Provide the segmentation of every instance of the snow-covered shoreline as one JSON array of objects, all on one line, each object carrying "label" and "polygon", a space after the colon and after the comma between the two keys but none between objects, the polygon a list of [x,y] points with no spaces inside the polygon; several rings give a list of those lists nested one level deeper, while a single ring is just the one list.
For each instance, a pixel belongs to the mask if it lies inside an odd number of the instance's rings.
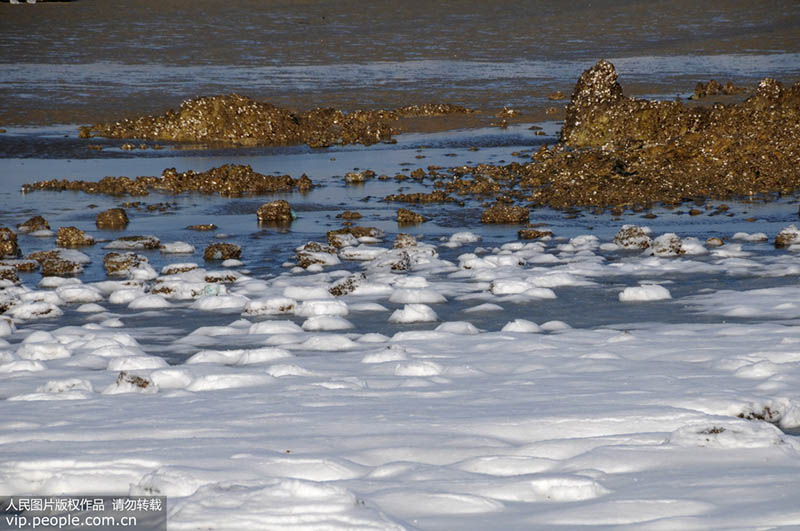
[{"label": "snow-covered shoreline", "polygon": [[[315,527],[377,529],[573,528],[580,525],[696,529],[799,525],[800,511],[790,493],[797,491],[800,441],[777,428],[799,426],[800,332],[786,320],[794,317],[793,253],[756,254],[733,242],[715,248],[684,238],[684,255],[628,250],[590,235],[481,248],[478,236],[461,233],[434,245],[428,243],[392,250],[387,242],[355,243],[338,254],[361,260],[363,275],[331,265],[311,274],[295,269],[265,281],[241,271],[133,269],[126,281],[46,281],[42,287],[5,288],[26,301],[17,305],[18,328],[3,320],[0,371],[5,406],[2,415],[0,494],[116,493],[168,495],[170,529]],[[483,330],[469,321],[491,313],[499,324],[507,307],[541,304],[567,289],[612,291],[624,305],[672,304],[691,307],[695,312],[749,317],[749,322],[642,323],[587,328],[557,320],[535,322],[510,314],[506,325]],[[733,274],[786,278],[786,287],[744,291],[707,291],[671,300],[663,296],[680,292],[663,275]],[[178,352],[186,362],[170,366],[143,334],[142,322],[168,329],[171,315],[214,315],[214,326],[179,325],[162,353]],[[32,318],[36,303],[74,310],[85,316],[85,323],[54,328]],[[459,318],[441,322],[436,312],[455,302],[462,306]],[[608,287],[607,278],[641,279],[638,286]],[[387,334],[367,323],[391,323],[409,330]],[[456,247],[459,261],[442,260],[436,251]],[[391,269],[399,260],[407,270]]]}]

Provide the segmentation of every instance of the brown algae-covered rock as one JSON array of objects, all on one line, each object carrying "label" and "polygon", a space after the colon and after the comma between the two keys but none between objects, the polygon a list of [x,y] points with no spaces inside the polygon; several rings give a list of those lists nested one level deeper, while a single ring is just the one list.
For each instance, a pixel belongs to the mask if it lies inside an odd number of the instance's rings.
[{"label": "brown algae-covered rock", "polygon": [[98,229],[124,229],[129,223],[129,219],[124,209],[120,208],[113,208],[99,213],[96,218],[96,225]]},{"label": "brown algae-covered rock", "polygon": [[56,246],[70,248],[94,245],[95,241],[92,237],[88,236],[85,232],[73,226],[59,228],[57,235]]},{"label": "brown algae-covered rock", "polygon": [[400,225],[410,225],[422,223],[429,220],[424,216],[414,212],[408,209],[400,208],[397,212],[397,223]]},{"label": "brown algae-covered rock", "polygon": [[123,276],[127,274],[131,268],[135,268],[148,262],[147,258],[132,252],[120,253],[112,252],[104,255],[103,263],[107,276]]},{"label": "brown algae-covered rock", "polygon": [[290,224],[293,221],[295,217],[290,205],[286,200],[278,200],[263,204],[258,208],[257,213],[258,223]]},{"label": "brown algae-covered rock", "polygon": [[693,94],[690,99],[696,100],[710,96],[721,95],[731,95],[744,92],[747,89],[735,86],[730,80],[723,85],[712,79],[706,83],[698,82],[696,86]]},{"label": "brown algae-covered rock", "polygon": [[0,228],[0,258],[15,258],[21,256],[21,252],[17,242],[17,235],[11,229],[3,227],[4,228]]},{"label": "brown algae-covered rock", "polygon": [[207,224],[197,224],[186,227],[188,230],[203,231],[215,231],[218,227],[212,223]]},{"label": "brown algae-covered rock", "polygon": [[777,248],[785,248],[797,243],[800,243],[800,230],[793,224],[786,227],[779,232],[774,241],[774,246]]},{"label": "brown algae-covered rock", "polygon": [[12,259],[10,260],[6,260],[0,261],[0,266],[12,267],[18,272],[26,273],[30,273],[35,271],[39,268],[39,264],[37,261],[30,259]]},{"label": "brown algae-covered rock", "polygon": [[362,214],[356,211],[348,211],[350,210],[337,214],[336,218],[340,218],[346,220],[355,220],[363,218]]},{"label": "brown algae-covered rock", "polygon": [[306,268],[313,264],[328,265],[331,261],[324,256],[327,255],[335,255],[337,251],[335,247],[311,241],[307,243],[299,249],[297,251],[295,256],[296,262],[299,267]]},{"label": "brown algae-covered rock", "polygon": [[227,197],[252,196],[297,191],[304,193],[313,187],[312,180],[305,175],[295,179],[287,175],[264,175],[254,171],[251,166],[228,164],[202,172],[189,171],[179,172],[174,168],[168,168],[163,171],[161,177],[144,176],[133,179],[126,177],[106,177],[97,182],[77,180],[76,181],[58,180],[41,181],[23,185],[21,191],[27,193],[39,190],[56,191],[81,191],[92,194],[144,196],[154,191],[176,194],[191,192],[205,194],[217,194]]},{"label": "brown algae-covered rock", "polygon": [[510,224],[529,223],[530,212],[528,208],[520,206],[509,205],[499,202],[485,209],[480,218],[481,223],[488,224]]},{"label": "brown algae-covered rock", "polygon": [[17,274],[17,270],[13,267],[0,264],[0,280],[10,281],[15,284],[19,283],[19,278]]},{"label": "brown algae-covered rock", "polygon": [[529,240],[540,239],[553,236],[553,232],[548,230],[526,229],[522,229],[518,231],[518,239],[525,240]]},{"label": "brown algae-covered rock", "polygon": [[42,230],[49,230],[50,228],[49,222],[43,217],[39,215],[37,215],[18,225],[17,227],[20,233],[28,233],[37,231]]},{"label": "brown algae-covered rock", "polygon": [[241,247],[235,244],[229,243],[215,243],[207,246],[204,252],[204,259],[208,261],[218,260],[237,259],[241,257]]},{"label": "brown algae-covered rock", "polygon": [[177,112],[171,110],[160,116],[146,116],[114,122],[97,124],[80,129],[83,137],[100,136],[115,138],[130,138],[185,142],[213,142],[246,145],[288,145],[305,143],[313,147],[324,147],[334,144],[350,144],[359,143],[367,145],[391,138],[394,131],[389,123],[397,117],[385,111],[354,111],[346,114],[341,111],[329,108],[320,108],[305,112],[296,112],[236,94],[200,97],[184,101]]},{"label": "brown algae-covered rock", "polygon": [[359,172],[349,172],[345,174],[344,179],[347,184],[362,184],[376,176],[375,172],[371,170],[366,170]]},{"label": "brown algae-covered rock", "polygon": [[800,82],[788,89],[769,77],[762,81],[754,95],[739,104],[688,107],[679,101],[647,101],[625,97],[612,64],[602,60],[581,75],[570,102],[561,136],[562,144],[542,148],[533,156],[534,162],[508,174],[520,176],[520,186],[531,190],[530,201],[558,208],[573,206],[648,206],[655,202],[678,204],[688,199],[737,197],[771,193],[787,193],[800,188],[800,119]]}]

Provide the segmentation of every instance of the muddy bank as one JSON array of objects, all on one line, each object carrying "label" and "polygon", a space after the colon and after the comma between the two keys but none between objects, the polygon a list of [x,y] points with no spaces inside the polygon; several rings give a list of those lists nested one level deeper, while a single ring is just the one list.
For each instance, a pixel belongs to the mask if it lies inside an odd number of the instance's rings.
[{"label": "muddy bank", "polygon": [[142,139],[181,142],[205,142],[241,145],[283,145],[306,144],[312,147],[327,147],[331,145],[360,144],[369,145],[388,140],[397,132],[396,123],[399,119],[472,113],[463,106],[447,104],[410,105],[394,110],[358,110],[347,113],[331,108],[319,108],[304,112],[298,112],[236,94],[195,98],[184,101],[177,112],[170,110],[162,115],[141,117],[80,127],[80,136],[87,139],[96,136],[125,139]]}]

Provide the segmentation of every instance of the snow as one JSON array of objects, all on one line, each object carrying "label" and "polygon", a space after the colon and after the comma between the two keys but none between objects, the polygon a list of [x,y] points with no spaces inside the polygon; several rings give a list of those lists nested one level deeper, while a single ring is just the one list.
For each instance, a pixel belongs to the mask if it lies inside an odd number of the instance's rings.
[{"label": "snow", "polygon": [[[36,287],[5,286],[1,297],[11,305],[0,320],[0,398],[10,402],[0,410],[0,493],[86,493],[169,495],[169,528],[285,529],[290,528],[365,529],[707,529],[797,527],[800,515],[793,493],[800,489],[800,441],[780,430],[800,426],[800,290],[795,256],[746,239],[706,253],[698,238],[654,238],[653,255],[607,248],[608,242],[592,234],[541,242],[485,242],[486,250],[471,249],[477,239],[454,235],[445,241],[464,247],[457,266],[425,250],[404,270],[390,270],[396,249],[338,271],[251,277],[247,272],[162,269],[159,279],[91,282],[49,280]],[[353,276],[353,270],[365,272],[357,290],[337,298],[328,291],[332,283]],[[205,277],[230,274],[236,281],[206,282]],[[604,317],[588,327],[583,321],[587,315]],[[176,290],[168,296],[152,290],[168,286]],[[446,259],[461,253],[443,248]]]},{"label": "snow", "polygon": [[169,242],[160,244],[160,249],[161,253],[166,254],[193,254],[195,251],[195,247],[188,243],[179,241],[174,242]]},{"label": "snow", "polygon": [[541,327],[540,327],[535,323],[531,321],[523,319],[516,319],[505,324],[502,329],[503,332],[537,333],[541,331]]},{"label": "snow", "polygon": [[633,302],[654,301],[670,299],[672,298],[668,289],[662,286],[654,284],[642,284],[644,285],[633,287],[626,287],[619,295],[619,300],[623,302]]},{"label": "snow", "polygon": [[438,317],[432,308],[424,304],[407,304],[401,309],[395,310],[389,318],[389,322],[396,323],[405,323],[428,322],[437,321]]},{"label": "snow", "polygon": [[344,330],[354,328],[353,323],[341,317],[329,315],[316,315],[308,318],[302,325],[302,329],[308,331],[339,330]]}]

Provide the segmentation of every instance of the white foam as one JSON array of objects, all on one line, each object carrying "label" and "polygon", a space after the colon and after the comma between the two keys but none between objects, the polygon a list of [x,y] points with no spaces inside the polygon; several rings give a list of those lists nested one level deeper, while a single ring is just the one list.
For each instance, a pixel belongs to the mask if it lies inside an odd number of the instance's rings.
[{"label": "white foam", "polygon": [[161,243],[160,248],[161,253],[166,254],[193,254],[196,250],[194,246],[188,243],[180,241],[173,242]]},{"label": "white foam", "polygon": [[644,285],[633,287],[626,287],[619,295],[619,300],[623,302],[635,302],[654,301],[670,299],[672,298],[668,289],[656,284],[644,284]]},{"label": "white foam", "polygon": [[541,327],[535,323],[531,321],[523,319],[516,319],[505,324],[502,329],[503,332],[537,333],[541,331]]},{"label": "white foam", "polygon": [[389,318],[389,322],[396,323],[433,322],[438,320],[438,317],[434,310],[425,304],[407,304],[401,309],[395,310]]},{"label": "white foam", "polygon": [[302,326],[302,329],[308,331],[325,331],[344,330],[354,328],[354,325],[349,321],[341,317],[328,315],[316,315],[306,319]]}]

